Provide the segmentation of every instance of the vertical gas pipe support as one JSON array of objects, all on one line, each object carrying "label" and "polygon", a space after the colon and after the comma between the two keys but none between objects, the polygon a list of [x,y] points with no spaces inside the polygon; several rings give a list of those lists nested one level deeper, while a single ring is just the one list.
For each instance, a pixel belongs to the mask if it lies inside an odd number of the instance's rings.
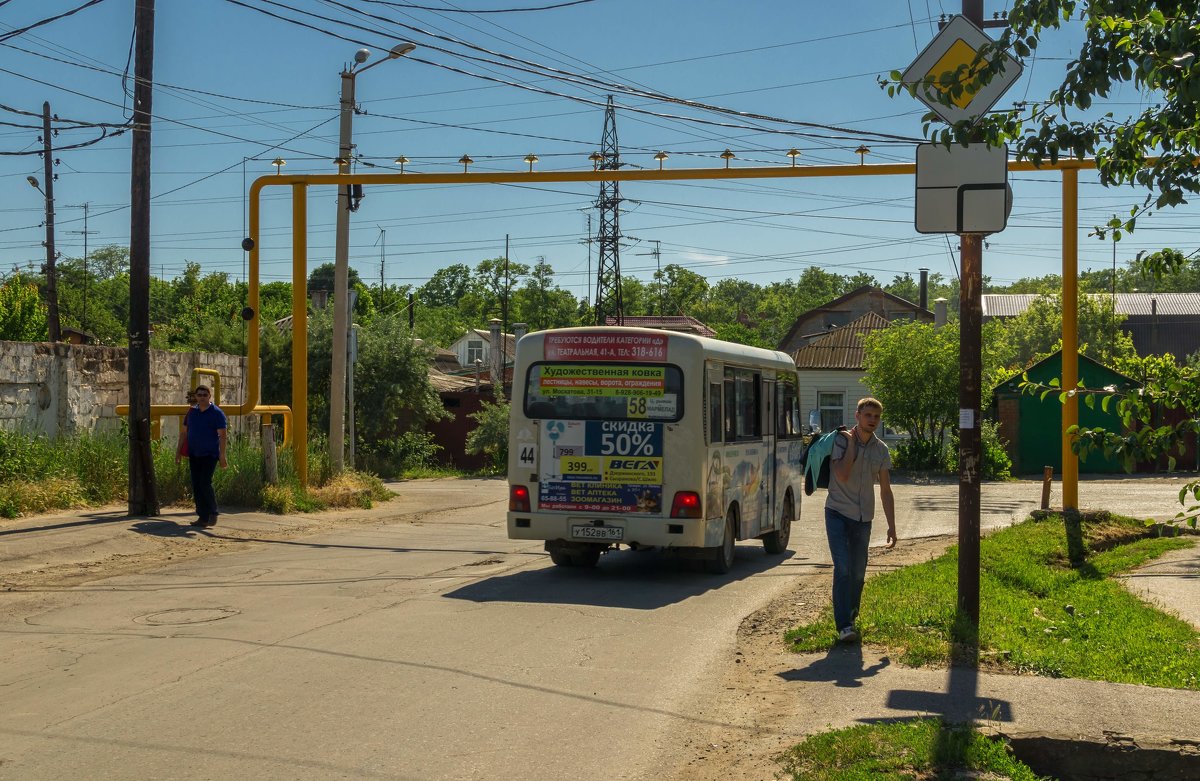
[{"label": "vertical gas pipe support", "polygon": [[1064,510],[1077,510],[1079,506],[1078,493],[1079,463],[1071,445],[1075,435],[1067,434],[1070,427],[1078,424],[1078,394],[1074,392],[1078,383],[1078,167],[1067,161],[1062,170],[1062,267],[1063,289],[1062,314],[1062,389],[1068,394],[1062,407],[1062,485]]},{"label": "vertical gas pipe support", "polygon": [[307,215],[306,186],[302,181],[292,184],[293,228],[292,332],[293,341],[292,384],[293,442],[295,467],[301,487],[307,487],[307,267]]}]

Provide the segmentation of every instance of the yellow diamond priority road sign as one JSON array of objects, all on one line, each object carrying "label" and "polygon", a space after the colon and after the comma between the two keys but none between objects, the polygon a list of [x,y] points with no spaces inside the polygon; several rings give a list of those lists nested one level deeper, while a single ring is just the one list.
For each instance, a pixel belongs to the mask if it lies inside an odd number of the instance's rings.
[{"label": "yellow diamond priority road sign", "polygon": [[[975,66],[976,55],[986,45],[993,42],[986,34],[960,14],[954,17],[927,46],[903,74],[901,80],[905,84],[917,84],[916,97],[948,123],[974,119],[989,110],[1019,77],[1022,71],[1022,65],[1008,54],[1003,55],[1003,69],[985,86],[974,93],[963,91],[953,98],[950,105],[941,102],[942,96],[950,90],[939,82],[943,74],[952,73],[965,66],[963,81],[969,82],[982,64]],[[933,79],[931,84],[923,83],[926,78]]]}]

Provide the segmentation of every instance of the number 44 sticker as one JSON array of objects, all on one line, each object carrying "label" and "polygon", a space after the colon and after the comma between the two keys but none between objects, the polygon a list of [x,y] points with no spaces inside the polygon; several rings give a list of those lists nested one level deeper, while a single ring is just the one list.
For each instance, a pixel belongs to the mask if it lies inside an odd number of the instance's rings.
[{"label": "number 44 sticker", "polygon": [[535,466],[536,462],[536,445],[530,444],[521,444],[519,447],[519,454],[518,461],[521,466]]}]

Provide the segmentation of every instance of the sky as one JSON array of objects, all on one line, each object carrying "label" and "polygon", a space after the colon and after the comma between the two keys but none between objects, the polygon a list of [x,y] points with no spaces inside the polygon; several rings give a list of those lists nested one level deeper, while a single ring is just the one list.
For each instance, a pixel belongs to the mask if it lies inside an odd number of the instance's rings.
[{"label": "sky", "polygon": [[[734,151],[732,166],[789,165],[788,148],[802,150],[797,165],[858,164],[857,147],[869,146],[866,162],[913,162],[918,139],[925,108],[907,95],[889,98],[877,79],[907,66],[935,35],[937,18],[961,7],[941,0],[817,3],[780,0],[452,0],[289,0],[158,0],[155,34],[151,272],[170,280],[189,262],[243,279],[247,187],[256,177],[273,175],[272,159],[286,160],[285,173],[334,173],[338,147],[338,75],[360,47],[371,49],[370,65],[401,40],[418,44],[409,56],[381,63],[356,78],[359,112],[353,120],[358,170],[396,170],[395,157],[405,155],[407,171],[456,171],[464,153],[474,159],[473,171],[526,170],[525,155],[538,155],[537,170],[587,170],[602,138],[605,97],[613,93],[622,164],[655,168],[654,153],[665,150],[669,167],[721,167],[723,149]],[[740,278],[761,284],[796,278],[812,265],[842,274],[869,273],[884,283],[924,267],[949,279],[958,275],[955,237],[915,233],[913,178],[897,176],[621,184],[621,268],[624,276],[649,280],[657,265],[679,264],[709,279]],[[43,197],[24,180],[42,173],[39,136],[42,103],[63,119],[120,125],[130,117],[132,0],[101,0],[69,16],[9,38],[11,31],[82,6],[89,0],[12,0],[0,3],[0,122],[0,240],[0,275],[44,263]],[[420,285],[441,267],[504,256],[506,237],[513,263],[549,262],[560,286],[587,297],[599,249],[587,240],[599,224],[596,184],[372,186],[351,218],[350,263],[367,283]],[[67,258],[107,244],[129,244],[130,133],[55,152],[56,247]],[[987,239],[982,270],[997,284],[1061,271],[1060,176],[1053,172],[1011,174],[1014,202],[1008,228]],[[1086,236],[1090,228],[1142,201],[1139,191],[1101,188],[1093,172],[1080,172],[1080,269],[1111,268],[1114,244]],[[1059,82],[1082,37],[1082,24],[1052,34],[997,108],[1043,97]],[[1139,220],[1137,231],[1115,245],[1118,264],[1167,245],[1191,252],[1198,211],[1191,205]],[[262,282],[290,279],[290,207],[287,194],[269,190],[263,204]],[[336,192],[312,187],[308,203],[310,268],[333,259]],[[629,94],[631,88],[790,121],[749,119]],[[1155,100],[1128,88],[1095,108],[1129,115]],[[60,129],[57,148],[92,141],[99,129]],[[988,0],[985,15],[1004,10],[1006,3]],[[557,69],[553,77],[518,60]]]}]

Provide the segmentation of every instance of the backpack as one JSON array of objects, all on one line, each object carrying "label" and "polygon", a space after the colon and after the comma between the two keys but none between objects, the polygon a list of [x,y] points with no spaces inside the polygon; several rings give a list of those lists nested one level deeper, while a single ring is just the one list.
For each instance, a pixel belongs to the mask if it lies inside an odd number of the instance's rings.
[{"label": "backpack", "polygon": [[839,426],[836,430],[824,433],[812,441],[801,456],[800,463],[804,470],[804,490],[806,495],[811,495],[816,488],[828,488],[830,473],[830,459],[835,441],[840,432],[846,430],[844,426]]}]

